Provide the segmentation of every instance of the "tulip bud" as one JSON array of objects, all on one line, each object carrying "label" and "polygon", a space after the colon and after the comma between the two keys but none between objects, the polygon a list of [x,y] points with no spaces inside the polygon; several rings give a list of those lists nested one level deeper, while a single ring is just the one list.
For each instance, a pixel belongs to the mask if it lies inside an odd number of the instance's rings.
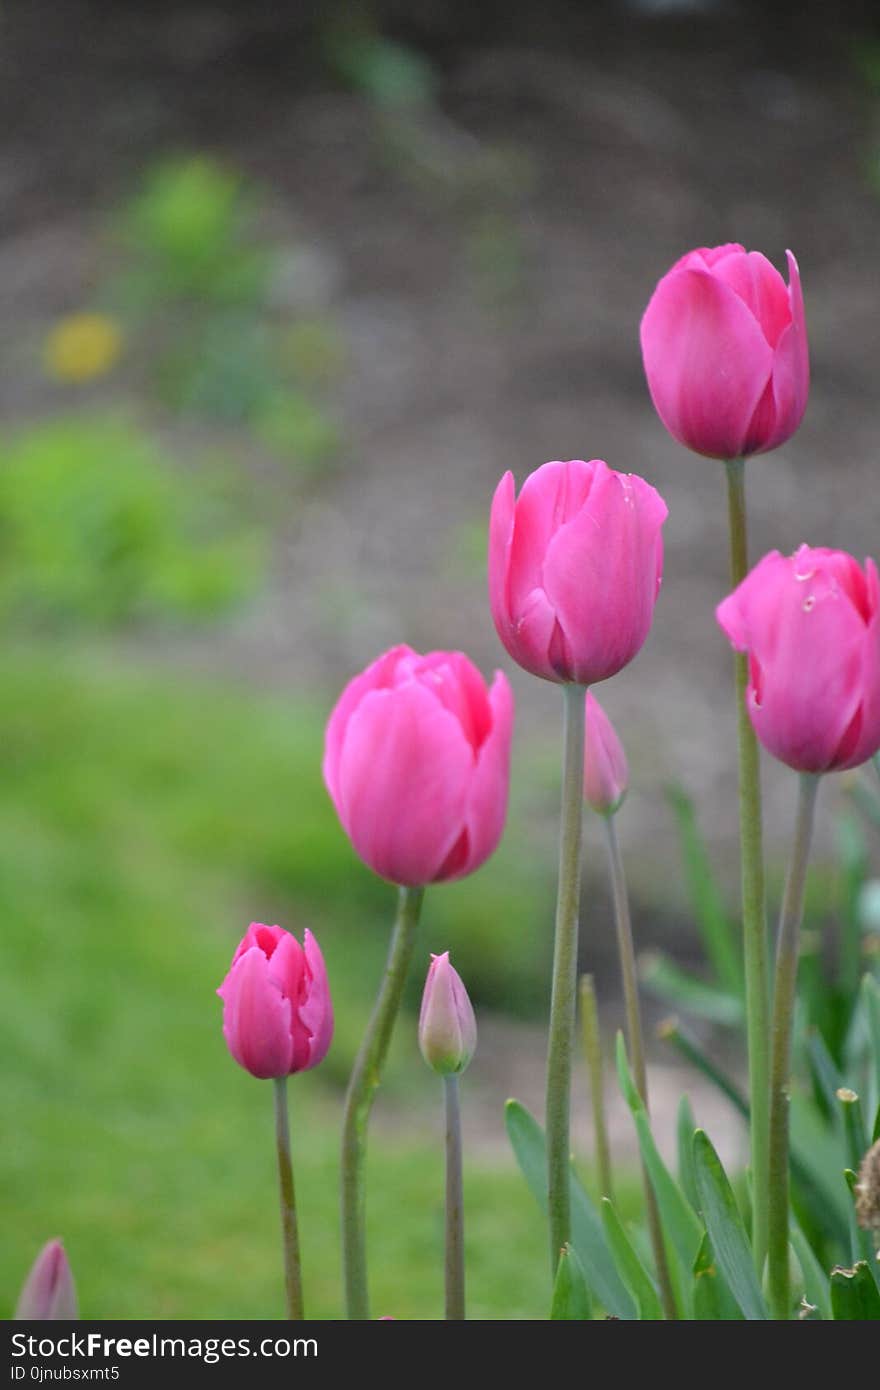
[{"label": "tulip bud", "polygon": [[280,1078],[315,1066],[325,1057],[334,1031],[332,1005],[323,957],[313,935],[306,929],[303,946],[289,933],[279,927],[252,923],[234,955],[230,970],[217,992],[224,1002],[223,1031],[230,1052],[238,1064],[260,1079]]},{"label": "tulip bud", "polygon": [[547,462],[527,478],[517,498],[512,473],[505,474],[494,493],[490,519],[488,572],[490,606],[498,636],[513,659],[530,673],[555,682],[589,685],[613,676],[633,659],[647,639],[661,582],[663,555],[661,530],[668,509],[656,490],[640,477],[616,472],[597,459]]},{"label": "tulip bud", "polygon": [[804,310],[797,261],[788,251],[789,285],[764,255],[732,244],[692,251],[680,259],[658,283],[641,323],[641,344],[646,375],[653,403],[665,427],[676,440],[700,454],[729,460],[773,449],[787,440],[798,428],[806,407],[809,388],[809,361]]},{"label": "tulip bud", "polygon": [[51,1320],[78,1320],[77,1298],[69,1263],[62,1242],[56,1239],[45,1244],[35,1260],[21,1292],[14,1319],[22,1321]]},{"label": "tulip bud", "polygon": [[623,748],[612,724],[592,692],[588,692],[586,698],[586,716],[584,774],[584,797],[595,812],[603,816],[611,816],[620,808],[628,790],[628,765]]},{"label": "tulip bud", "polygon": [[787,558],[775,551],[764,557],[717,609],[717,621],[734,648],[749,655],[749,680],[746,699],[748,713],[758,739],[772,755],[797,771],[814,774],[858,767],[880,749],[880,583],[874,561],[868,560],[863,568],[846,552],[803,546]]},{"label": "tulip bud", "polygon": [[506,816],[514,701],[507,677],[497,671],[490,688],[464,653],[438,651],[422,656],[403,644],[387,651],[345,687],[327,723],[323,769],[325,782],[342,824],[359,856],[379,875],[399,885],[414,887],[459,878],[473,872],[494,852],[501,837]]},{"label": "tulip bud", "polygon": [[444,1075],[464,1072],[475,1052],[477,1036],[474,1012],[466,990],[458,974],[449,962],[449,952],[432,956],[422,1000],[419,1024],[419,1044],[425,1061],[437,1074]]}]

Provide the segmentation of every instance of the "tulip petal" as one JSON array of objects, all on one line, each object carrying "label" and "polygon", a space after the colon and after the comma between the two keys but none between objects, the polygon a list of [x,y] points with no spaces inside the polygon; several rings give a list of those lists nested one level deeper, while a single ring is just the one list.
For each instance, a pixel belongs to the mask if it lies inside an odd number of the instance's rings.
[{"label": "tulip petal", "polygon": [[448,878],[469,874],[482,865],[496,849],[503,833],[508,803],[511,746],[514,712],[513,694],[507,678],[499,671],[495,675],[488,697],[492,712],[491,729],[479,752],[470,785],[465,813],[465,836],[460,846],[461,862],[456,867],[447,862]]},{"label": "tulip petal", "polygon": [[721,458],[740,457],[747,442],[750,424],[771,376],[774,355],[756,318],[739,294],[717,277],[718,264],[709,272],[693,266],[675,271],[661,279],[643,316],[640,335],[647,380],[655,407],[668,431],[683,444],[704,455]]},{"label": "tulip petal", "polygon": [[792,321],[791,303],[788,289],[780,273],[761,252],[742,252],[725,255],[716,260],[712,267],[714,275],[733,289],[748,307],[757,321],[770,347],[775,348],[783,333]]},{"label": "tulip petal", "polygon": [[348,721],[338,767],[339,814],[357,852],[379,875],[401,885],[416,886],[432,882],[464,828],[464,811],[473,768],[473,752],[458,722],[423,685],[414,681],[391,690],[373,690],[365,696]]},{"label": "tulip petal", "polygon": [[416,653],[403,643],[388,650],[346,685],[329,718],[326,730],[323,776],[332,800],[339,812],[339,782],[338,775],[340,754],[349,718],[365,695],[371,690],[388,688],[393,684],[395,673],[402,661],[416,657]]},{"label": "tulip petal", "polygon": [[489,732],[491,725],[491,712],[486,686],[480,673],[463,652],[434,652],[421,659],[415,670],[422,682],[458,720],[465,736],[476,754]]},{"label": "tulip petal", "polygon": [[262,1079],[282,1077],[290,1074],[293,1055],[293,1045],[291,1029],[291,1002],[283,996],[277,983],[270,978],[268,961],[262,950],[254,945],[240,957],[217,992],[224,1001],[223,1031],[229,1049],[236,1061],[253,1075]]},{"label": "tulip petal", "polygon": [[792,319],[777,343],[772,376],[773,416],[772,428],[762,435],[760,431],[762,427],[756,421],[749,433],[761,441],[760,451],[771,450],[792,436],[800,424],[806,410],[810,383],[809,354],[803,297],[797,261],[788,250],[790,310]]},{"label": "tulip petal", "polygon": [[508,580],[511,613],[518,615],[532,591],[543,587],[543,567],[548,546],[558,529],[576,517],[585,504],[594,484],[598,461],[569,460],[549,462],[528,476],[516,502],[512,551]]},{"label": "tulip petal", "polygon": [[333,1036],[334,1018],[327,974],[323,956],[313,935],[307,928],[304,933],[304,952],[309,980],[305,998],[299,1009],[299,1018],[310,1037],[307,1059],[303,1065],[303,1069],[309,1069],[319,1064],[327,1053]]},{"label": "tulip petal", "polygon": [[586,685],[612,676],[631,660],[643,645],[651,626],[662,561],[660,530],[668,510],[654,488],[638,477],[616,473],[603,463],[597,472],[589,500],[574,519],[557,531],[548,548],[544,566],[544,584],[548,599],[570,646],[573,664],[572,679]]},{"label": "tulip petal", "polygon": [[44,1245],[33,1264],[20,1294],[14,1317],[20,1321],[48,1320],[52,1321],[77,1320],[79,1315],[76,1292],[68,1260],[62,1242],[54,1238]]}]

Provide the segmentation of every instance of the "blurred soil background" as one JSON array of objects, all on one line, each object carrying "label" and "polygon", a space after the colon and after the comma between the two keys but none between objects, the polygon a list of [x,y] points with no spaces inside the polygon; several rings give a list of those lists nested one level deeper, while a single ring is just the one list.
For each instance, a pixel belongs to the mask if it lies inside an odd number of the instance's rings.
[{"label": "blurred soil background", "polygon": [[[806,294],[814,382],[804,427],[782,451],[749,465],[752,555],[809,542],[877,554],[877,245],[880,228],[880,31],[872,7],[663,0],[486,4],[101,3],[95,0],[3,0],[0,16],[0,606],[5,651],[0,676],[0,901],[5,921],[0,1019],[5,1097],[3,1307],[43,1238],[65,1234],[93,1316],[257,1316],[277,1307],[267,1096],[225,1056],[213,992],[251,918],[316,930],[329,964],[340,1026],[323,1072],[294,1081],[315,1313],[338,1315],[334,1170],[340,1091],[381,969],[392,897],[353,858],[320,783],[322,724],[343,682],[391,643],[466,649],[486,673],[501,664],[514,682],[518,708],[511,826],[502,852],[472,881],[428,894],[422,954],[449,946],[483,1018],[480,1051],[464,1090],[471,1143],[475,1316],[530,1316],[543,1307],[543,1231],[506,1153],[500,1102],[513,1093],[540,1112],[551,941],[560,718],[559,692],[512,669],[494,634],[485,598],[485,527],[492,491],[508,467],[521,479],[547,458],[598,457],[654,482],[669,503],[664,587],[646,650],[600,694],[628,750],[633,785],[620,821],[641,948],[666,953],[666,998],[647,1007],[654,1024],[675,997],[697,1003],[704,966],[668,788],[686,790],[731,913],[737,900],[736,783],[728,652],[713,619],[727,582],[722,471],[676,447],[655,418],[642,375],[637,323],[657,279],[685,249],[737,239],[783,265],[786,246],[799,256]],[[372,1210],[382,1311],[431,1317],[437,1313],[440,1180],[433,1082],[419,1069],[411,1018],[402,1020],[387,1092],[379,1106]],[[826,788],[808,923],[821,962],[856,874],[861,892],[876,847],[854,841],[847,788]],[[600,837],[588,824],[581,964],[597,973],[608,1030],[621,1022]],[[683,1087],[726,1158],[743,1154],[741,1122],[657,1043],[654,1109],[667,1147]],[[793,778],[769,764],[764,773],[772,911],[793,813]],[[734,1076],[743,1064],[729,1015],[706,995],[696,1029]],[[609,1077],[615,1146],[629,1163],[634,1141]],[[381,1208],[404,1192],[408,1229],[389,1230]],[[581,1077],[577,1141],[589,1171],[588,1104]],[[512,1278],[509,1242],[535,1257]]]}]

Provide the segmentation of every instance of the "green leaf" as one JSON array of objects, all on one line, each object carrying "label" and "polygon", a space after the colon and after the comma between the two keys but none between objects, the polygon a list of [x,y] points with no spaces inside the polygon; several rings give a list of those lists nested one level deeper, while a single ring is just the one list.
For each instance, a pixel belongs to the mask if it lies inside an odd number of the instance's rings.
[{"label": "green leaf", "polygon": [[575,1251],[570,1244],[566,1244],[561,1251],[553,1293],[550,1316],[551,1320],[590,1320],[592,1315],[591,1301],[583,1269]]},{"label": "green leaf", "polygon": [[636,1303],[639,1320],[663,1320],[663,1313],[656,1288],[623,1226],[611,1201],[607,1198],[603,1198],[600,1205],[602,1220],[606,1237],[620,1275]]},{"label": "green leaf", "polygon": [[[571,1181],[572,1244],[577,1252],[589,1288],[596,1299],[608,1313],[625,1320],[636,1319],[635,1305],[619,1276],[606,1241],[600,1217],[573,1171]],[[508,1100],[505,1109],[505,1121],[508,1135],[520,1168],[533,1195],[545,1211],[547,1204],[547,1166],[545,1137],[541,1126],[525,1107],[515,1100]]]},{"label": "green leaf", "polygon": [[695,1212],[671,1175],[657,1149],[651,1130],[648,1116],[632,1077],[622,1035],[617,1036],[617,1064],[620,1087],[632,1114],[643,1162],[656,1198],[668,1255],[674,1291],[683,1315],[688,1313],[691,1294],[691,1273],[703,1232],[702,1226]]},{"label": "green leaf", "polygon": [[831,1303],[834,1320],[880,1320],[880,1293],[866,1261],[859,1261],[852,1269],[846,1269],[838,1266],[833,1269],[831,1275]]},{"label": "green leaf", "polygon": [[807,1041],[807,1052],[812,1071],[830,1111],[833,1115],[838,1110],[837,1091],[844,1085],[844,1081],[820,1033],[816,1029],[811,1029]]},{"label": "green leaf", "polygon": [[705,949],[718,981],[731,994],[741,997],[743,989],[742,957],[738,939],[714,874],[705,845],[699,831],[694,805],[682,788],[673,785],[668,792],[668,798],[676,817],[682,848],[686,880]]},{"label": "green leaf", "polygon": [[743,1006],[739,996],[687,973],[660,951],[642,954],[639,964],[640,978],[646,988],[681,1010],[719,1024],[739,1025],[743,1018]]},{"label": "green leaf", "polygon": [[742,1320],[743,1316],[724,1279],[719,1273],[709,1235],[705,1232],[693,1268],[694,1285],[693,1302],[695,1319],[708,1321],[727,1320]]},{"label": "green leaf", "polygon": [[792,1218],[790,1228],[790,1241],[801,1267],[804,1283],[804,1293],[808,1302],[816,1307],[822,1319],[830,1319],[832,1316],[828,1275],[819,1263],[813,1250],[796,1220]]},{"label": "green leaf", "polygon": [[694,1156],[698,1189],[703,1214],[719,1267],[745,1317],[751,1320],[768,1320],[768,1314],[754,1268],[750,1247],[733,1192],[718,1156],[704,1131],[698,1129],[694,1136]]},{"label": "green leaf", "polygon": [[696,1182],[696,1176],[693,1158],[693,1136],[696,1126],[688,1095],[682,1095],[679,1104],[677,1116],[677,1150],[679,1183],[692,1207],[696,1209],[699,1204]]}]

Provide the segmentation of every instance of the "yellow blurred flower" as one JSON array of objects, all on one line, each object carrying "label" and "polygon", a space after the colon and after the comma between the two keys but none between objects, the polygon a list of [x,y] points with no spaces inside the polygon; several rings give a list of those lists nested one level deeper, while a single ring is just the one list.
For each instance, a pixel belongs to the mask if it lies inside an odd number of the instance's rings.
[{"label": "yellow blurred flower", "polygon": [[104,375],[114,367],[121,353],[123,344],[122,334],[115,321],[105,315],[90,313],[77,313],[59,320],[49,333],[44,346],[44,363],[47,373],[61,381],[79,384]]}]

